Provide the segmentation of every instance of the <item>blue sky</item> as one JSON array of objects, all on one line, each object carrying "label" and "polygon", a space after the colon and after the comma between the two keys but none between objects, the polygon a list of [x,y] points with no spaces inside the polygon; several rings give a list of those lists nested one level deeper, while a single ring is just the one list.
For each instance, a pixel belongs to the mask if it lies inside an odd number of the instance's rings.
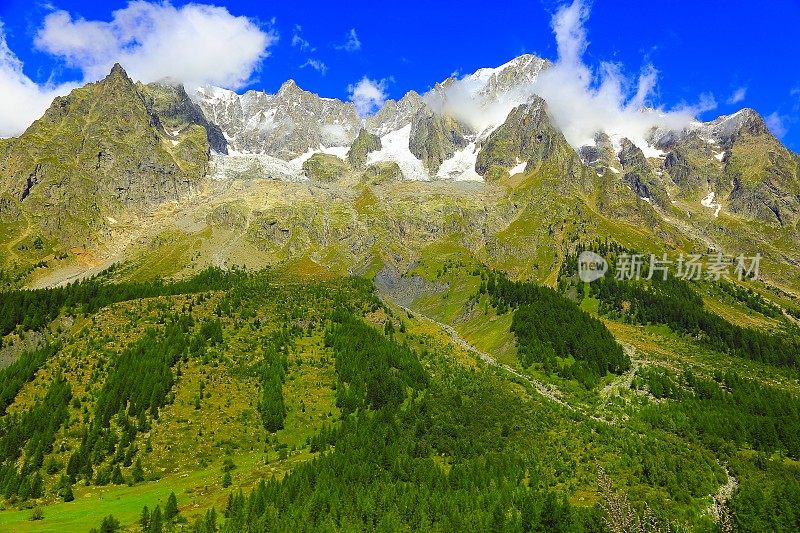
[{"label": "blue sky", "polygon": [[[557,52],[550,19],[562,3],[538,0],[508,3],[494,9],[486,0],[445,3],[413,0],[391,4],[371,2],[324,3],[308,2],[252,2],[237,0],[209,2],[225,8],[232,16],[250,18],[244,31],[260,30],[265,39],[254,37],[231,52],[263,45],[269,56],[260,58],[245,57],[238,68],[225,73],[224,81],[240,90],[250,88],[274,92],[290,77],[302,87],[325,96],[348,99],[355,84],[364,77],[376,81],[387,97],[398,98],[411,89],[421,92],[455,72],[468,73],[485,66],[497,66],[524,52],[556,60]],[[615,62],[632,82],[650,64],[658,71],[657,84],[646,100],[649,105],[671,108],[712,96],[717,107],[699,114],[705,120],[746,107],[756,108],[789,147],[800,152],[800,40],[793,37],[800,26],[800,0],[760,2],[730,1],[618,2],[595,0],[583,25],[589,42],[582,61],[594,70],[603,62]],[[128,1],[56,0],[31,5],[30,0],[0,0],[0,18],[8,49],[21,63],[25,78],[40,86],[65,90],[65,82],[80,83],[100,76],[95,69],[106,65],[69,47],[77,36],[59,34],[58,20],[68,20],[80,37],[79,20],[109,22],[114,10],[126,8]],[[38,39],[47,17],[63,9],[69,17],[51,20],[49,39]],[[209,30],[211,50],[225,50],[213,44],[226,35]],[[206,54],[223,65],[228,61]],[[178,10],[186,2],[172,1]]]}]

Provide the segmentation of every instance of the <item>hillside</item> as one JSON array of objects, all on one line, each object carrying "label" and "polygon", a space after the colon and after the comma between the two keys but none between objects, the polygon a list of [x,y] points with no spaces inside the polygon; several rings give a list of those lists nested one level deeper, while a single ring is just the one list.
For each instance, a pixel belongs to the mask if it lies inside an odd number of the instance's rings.
[{"label": "hillside", "polygon": [[[575,147],[572,135],[558,127],[547,100],[525,91],[552,64],[527,54],[503,65],[439,83],[426,94],[410,93],[363,120],[351,103],[320,97],[287,81],[275,95],[251,91],[241,95],[210,86],[195,92],[167,82],[136,84],[118,64],[107,77],[57,100],[20,138],[0,140],[0,529],[14,531],[418,531],[791,531],[800,529],[800,263],[800,159],[776,139],[753,109],[634,139],[599,130],[592,143]],[[606,259],[609,270],[590,283],[580,278],[579,257],[589,251]],[[453,87],[465,87],[468,103],[487,111],[477,119],[452,107]],[[703,261],[703,275],[686,274],[691,257]],[[744,258],[760,258],[759,270],[742,272]],[[671,266],[670,277],[661,280],[657,259]],[[638,275],[623,275],[638,258]]]}]

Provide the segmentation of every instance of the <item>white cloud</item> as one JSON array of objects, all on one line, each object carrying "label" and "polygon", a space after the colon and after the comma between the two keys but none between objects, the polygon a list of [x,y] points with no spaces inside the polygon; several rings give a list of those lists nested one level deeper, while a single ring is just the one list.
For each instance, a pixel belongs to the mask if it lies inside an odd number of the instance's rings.
[{"label": "white cloud", "polygon": [[575,147],[593,143],[594,134],[601,129],[614,136],[627,137],[643,149],[647,147],[646,139],[653,128],[668,129],[682,129],[688,126],[696,114],[713,109],[717,106],[711,94],[701,95],[697,104],[691,105],[684,104],[671,111],[652,108],[650,100],[657,81],[657,72],[653,66],[646,66],[635,82],[636,91],[631,97],[627,88],[635,84],[623,74],[618,66],[602,62],[599,74],[595,74],[583,61],[582,56],[588,45],[584,28],[584,24],[589,14],[588,6],[581,0],[575,0],[571,5],[563,7],[555,14],[552,25],[558,46],[558,60],[553,67],[542,72],[534,83],[533,90],[547,101],[549,110],[556,125],[561,128],[570,144]]},{"label": "white cloud", "polygon": [[0,20],[0,137],[7,137],[19,135],[35,120],[41,116],[56,96],[64,95],[78,85],[73,83],[57,84],[47,83],[40,86],[23,73],[23,63],[18,58],[8,47],[2,23]]},{"label": "white cloud", "polygon": [[541,71],[535,79],[493,101],[488,101],[479,94],[486,81],[470,76],[460,79],[439,94],[427,95],[426,100],[434,108],[438,107],[465,122],[478,132],[502,122],[513,107],[527,101],[535,93],[546,100],[552,121],[564,134],[568,142],[575,148],[588,144],[594,144],[594,134],[602,130],[612,136],[627,137],[643,149],[647,148],[647,139],[653,129],[679,130],[689,126],[696,114],[715,108],[716,103],[710,94],[701,95],[696,105],[683,104],[670,111],[655,107],[651,101],[657,83],[658,71],[651,65],[646,65],[636,79],[627,78],[619,64],[603,61],[595,71],[585,63],[583,57],[589,43],[584,26],[589,14],[588,4],[582,0],[574,0],[571,4],[562,6],[552,18],[552,27],[557,44],[558,60],[551,66]]},{"label": "white cloud", "polygon": [[57,11],[48,15],[36,36],[35,45],[40,49],[62,58],[69,65],[82,70],[85,80],[98,79],[107,73],[115,62],[119,62],[133,78],[147,83],[169,77],[188,85],[210,84],[235,89],[247,85],[262,59],[268,55],[268,49],[278,38],[274,30],[261,28],[248,18],[231,15],[226,8],[199,4],[174,7],[169,2],[157,3],[135,0],[122,9],[113,12],[111,22],[73,18],[67,11]]},{"label": "white cloud", "polygon": [[364,76],[357,84],[348,86],[349,99],[353,102],[359,115],[364,116],[368,115],[378,110],[385,102],[387,98],[386,92],[388,83],[386,79],[380,80],[373,80]]},{"label": "white cloud", "polygon": [[730,105],[738,103],[744,100],[746,96],[747,87],[740,87],[735,90],[728,99],[726,103]]},{"label": "white cloud", "polygon": [[783,137],[787,133],[787,129],[785,117],[781,115],[777,112],[773,112],[765,117],[765,122],[770,131],[779,139]]},{"label": "white cloud", "polygon": [[309,67],[319,72],[324,76],[327,71],[328,67],[325,63],[319,60],[313,59],[308,59],[304,64],[300,65],[300,68],[304,68]]},{"label": "white cloud", "polygon": [[329,147],[334,146],[341,146],[348,145],[349,138],[347,132],[343,126],[339,124],[327,124],[322,126],[320,131],[322,138],[322,142],[324,145]]},{"label": "white cloud", "polygon": [[337,46],[334,48],[352,52],[360,50],[362,45],[362,44],[357,35],[356,31],[353,27],[346,35],[346,41],[341,45]]},{"label": "white cloud", "polygon": [[309,50],[312,52],[316,50],[311,46],[310,42],[301,36],[302,30],[302,26],[296,24],[294,27],[291,43],[292,47],[298,48],[302,51]]}]

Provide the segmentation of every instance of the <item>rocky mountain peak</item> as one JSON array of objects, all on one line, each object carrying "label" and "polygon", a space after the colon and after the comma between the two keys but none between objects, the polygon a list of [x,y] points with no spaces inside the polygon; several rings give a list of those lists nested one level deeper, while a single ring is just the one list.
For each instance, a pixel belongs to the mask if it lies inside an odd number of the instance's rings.
[{"label": "rocky mountain peak", "polygon": [[279,96],[284,96],[295,94],[301,94],[307,91],[302,90],[293,79],[289,79],[282,84],[277,94]]},{"label": "rocky mountain peak", "polygon": [[747,133],[751,135],[758,135],[769,134],[769,131],[763,119],[758,112],[750,108],[745,108],[731,115],[723,116],[711,122],[706,124],[701,128],[702,132],[723,146],[728,147],[743,133]]},{"label": "rocky mountain peak", "polygon": [[112,68],[109,74],[106,78],[106,80],[113,79],[123,79],[129,81],[131,81],[127,73],[123,67],[119,63],[115,63]]},{"label": "rocky mountain peak", "polygon": [[164,133],[173,141],[178,139],[180,135],[193,125],[199,125],[205,130],[210,148],[217,154],[228,154],[227,142],[220,127],[207,119],[198,105],[192,101],[181,83],[168,80],[138,86],[140,91],[145,96],[148,108],[158,119],[164,129]]},{"label": "rocky mountain peak", "polygon": [[418,93],[412,90],[405,94],[399,101],[391,100],[386,101],[383,107],[374,115],[367,117],[366,122],[366,126],[367,130],[381,136],[392,131],[395,131],[411,123],[413,118],[421,108],[425,105],[422,96]]},{"label": "rocky mountain peak", "polygon": [[518,105],[509,114],[506,121],[489,135],[477,157],[476,168],[477,173],[490,179],[495,179],[522,163],[526,163],[527,169],[531,169],[546,163],[553,165],[568,175],[573,172],[573,167],[581,161],[566,141],[561,131],[554,127],[547,112],[546,101],[535,95],[528,103]]}]

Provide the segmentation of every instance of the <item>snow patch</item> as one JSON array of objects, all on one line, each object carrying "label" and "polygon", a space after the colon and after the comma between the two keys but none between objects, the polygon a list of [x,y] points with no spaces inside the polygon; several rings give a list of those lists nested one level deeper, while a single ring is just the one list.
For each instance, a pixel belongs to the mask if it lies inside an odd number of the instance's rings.
[{"label": "snow patch", "polygon": [[289,164],[293,167],[297,169],[301,169],[303,164],[315,154],[319,152],[319,149],[309,148],[305,153],[289,161]]},{"label": "snow patch", "polygon": [[475,143],[470,143],[464,148],[458,151],[450,158],[442,162],[435,177],[442,179],[450,179],[458,181],[483,181],[483,179],[475,170],[475,166],[477,158],[477,148]]},{"label": "snow patch", "polygon": [[388,161],[393,161],[397,163],[400,168],[403,175],[406,179],[421,181],[429,181],[430,177],[422,162],[411,153],[409,147],[411,124],[389,133],[381,137],[382,148],[378,151],[371,152],[367,158],[367,164],[373,164],[377,162]]},{"label": "snow patch", "polygon": [[516,175],[514,174],[524,173],[526,166],[527,166],[527,162],[523,162],[516,165],[509,170],[510,175]]},{"label": "snow patch", "polygon": [[718,217],[721,210],[721,204],[715,201],[715,194],[712,190],[704,199],[701,200],[701,204],[705,207],[715,209],[715,213],[714,214],[715,218]]},{"label": "snow patch", "polygon": [[345,160],[347,159],[347,155],[349,151],[349,146],[336,146],[328,147],[320,146],[319,152],[327,154],[334,155],[339,158]]}]

